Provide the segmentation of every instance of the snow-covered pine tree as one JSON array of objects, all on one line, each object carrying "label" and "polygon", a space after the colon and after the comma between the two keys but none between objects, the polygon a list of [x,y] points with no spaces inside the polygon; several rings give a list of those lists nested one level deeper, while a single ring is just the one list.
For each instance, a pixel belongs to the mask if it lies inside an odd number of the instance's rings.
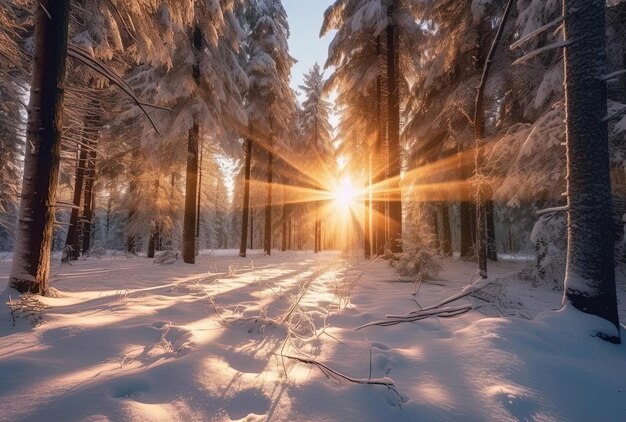
[{"label": "snow-covered pine tree", "polygon": [[[378,151],[374,154],[388,157],[384,165],[374,165],[373,173],[382,175],[381,181],[374,178],[374,182],[381,182],[386,178],[387,189],[390,193],[389,198],[389,238],[392,251],[401,251],[402,215],[400,180],[400,171],[402,164],[402,157],[400,153],[400,117],[401,91],[405,85],[405,80],[413,71],[419,49],[422,29],[417,23],[416,18],[419,2],[411,0],[382,1],[378,0],[338,0],[326,10],[322,31],[322,35],[332,30],[337,30],[329,50],[329,56],[326,66],[334,66],[336,69],[328,84],[340,92],[339,104],[342,92],[352,95],[368,92],[377,82],[380,90],[384,89],[388,97],[387,106],[380,109],[386,111],[385,128],[380,127],[378,144],[382,144],[382,135],[385,131],[387,141],[383,153]],[[384,74],[386,86],[382,86],[382,74]],[[385,53],[385,60],[380,56]]]},{"label": "snow-covered pine tree", "polygon": [[290,56],[288,47],[289,27],[285,10],[280,0],[253,0],[248,10],[249,38],[247,45],[248,61],[245,68],[250,81],[245,101],[252,136],[255,143],[263,148],[267,154],[267,198],[265,210],[265,226],[264,247],[266,254],[271,255],[273,226],[272,221],[272,208],[273,162],[275,151],[281,143],[290,138],[294,132],[295,96],[289,85],[290,74],[294,59]]},{"label": "snow-covered pine tree", "polygon": [[0,250],[11,250],[15,244],[13,236],[19,203],[21,172],[20,160],[24,152],[23,128],[25,124],[26,106],[23,99],[25,93],[23,87],[28,84],[28,55],[21,41],[24,37],[27,14],[23,7],[22,2],[8,2],[2,1],[0,5],[0,43],[4,52],[0,56],[0,160],[3,164],[0,169],[0,191],[3,195],[0,199]]},{"label": "snow-covered pine tree", "polygon": [[[331,109],[331,105],[325,97],[324,87],[325,83],[320,66],[316,63],[305,76],[303,85],[299,86],[304,96],[300,118],[300,135],[299,139],[300,149],[308,159],[301,170],[308,174],[333,174],[335,170],[335,157],[333,145],[333,130],[329,121]],[[320,201],[314,201],[314,252],[319,252],[321,248],[321,240]],[[323,181],[319,179],[303,181],[311,189],[321,190]]]}]

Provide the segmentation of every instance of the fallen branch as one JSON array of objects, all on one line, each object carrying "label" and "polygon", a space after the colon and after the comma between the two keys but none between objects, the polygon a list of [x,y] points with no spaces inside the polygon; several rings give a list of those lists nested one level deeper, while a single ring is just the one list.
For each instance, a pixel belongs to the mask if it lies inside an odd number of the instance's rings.
[{"label": "fallen branch", "polygon": [[352,383],[364,385],[380,385],[386,387],[395,393],[401,398],[393,380],[390,377],[363,379],[365,378],[354,378],[339,372],[316,360],[294,356],[286,355],[281,355],[285,358],[298,361],[302,363],[313,365],[319,368],[325,376],[331,379],[340,380],[344,380]]},{"label": "fallen branch", "polygon": [[[357,327],[355,330],[360,330],[364,328],[375,326],[391,326],[408,322],[413,322],[432,317],[450,318],[458,316],[477,308],[472,305],[461,305],[454,307],[443,307],[450,303],[466,297],[491,284],[493,280],[480,278],[463,288],[460,292],[441,301],[435,304],[420,310],[411,312],[406,315],[386,315],[386,319],[374,321]],[[478,273],[473,276],[475,278]]]},{"label": "fallen branch", "polygon": [[396,315],[392,316],[388,316],[386,320],[380,320],[371,322],[358,327],[354,330],[361,330],[361,329],[373,326],[383,326],[383,327],[396,325],[409,322],[414,322],[435,316],[443,318],[449,318],[458,316],[468,312],[473,309],[476,309],[471,305],[466,305],[466,306],[455,308],[446,308],[439,310],[434,310],[429,312],[419,313],[413,313],[403,316]]}]

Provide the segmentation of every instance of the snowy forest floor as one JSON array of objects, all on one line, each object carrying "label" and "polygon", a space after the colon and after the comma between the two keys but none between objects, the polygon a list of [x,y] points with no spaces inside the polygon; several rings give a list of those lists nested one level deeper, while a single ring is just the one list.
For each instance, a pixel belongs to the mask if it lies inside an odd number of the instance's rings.
[{"label": "snowy forest floor", "polygon": [[[52,266],[52,285],[58,297],[10,297],[6,289],[11,261],[0,261],[0,291],[4,291],[0,327],[0,421],[146,421],[263,420],[296,421],[535,420],[547,421],[626,420],[626,345],[613,345],[589,336],[584,328],[597,320],[574,311],[546,312],[560,307],[562,292],[520,278],[518,274],[527,261],[503,261],[490,266],[496,283],[470,301],[484,307],[455,318],[434,318],[387,327],[355,328],[390,314],[405,314],[445,298],[467,285],[475,272],[474,264],[441,258],[443,270],[436,280],[423,281],[415,297],[416,284],[397,276],[386,262],[353,262],[336,252],[313,253],[289,252],[266,257],[255,251],[250,259],[237,258],[235,251],[221,251],[200,256],[198,265],[158,265],[145,258],[108,257]],[[285,355],[314,360],[360,382],[393,380],[395,390],[379,385],[365,385],[327,377],[318,367],[281,356]],[[626,321],[626,281],[620,274],[618,288],[621,321]]]}]

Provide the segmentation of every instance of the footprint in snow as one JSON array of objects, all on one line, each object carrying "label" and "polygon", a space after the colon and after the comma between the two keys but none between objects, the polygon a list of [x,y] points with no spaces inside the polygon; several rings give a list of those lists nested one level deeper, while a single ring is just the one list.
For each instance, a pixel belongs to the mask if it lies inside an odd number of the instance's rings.
[{"label": "footprint in snow", "polygon": [[148,392],[150,389],[150,385],[148,381],[144,379],[138,378],[126,378],[117,380],[112,383],[111,396],[114,398],[122,399],[129,398],[136,398],[141,395]]},{"label": "footprint in snow", "polygon": [[226,410],[231,420],[238,420],[246,418],[246,420],[255,420],[254,416],[266,415],[271,404],[269,399],[259,391],[254,389],[249,389],[238,392],[232,398],[226,406]]}]

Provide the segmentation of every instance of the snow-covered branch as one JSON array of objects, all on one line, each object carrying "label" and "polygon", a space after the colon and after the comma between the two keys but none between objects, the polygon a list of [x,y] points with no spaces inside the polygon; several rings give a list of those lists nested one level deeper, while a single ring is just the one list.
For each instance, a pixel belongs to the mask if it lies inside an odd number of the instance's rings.
[{"label": "snow-covered branch", "polygon": [[516,49],[533,38],[551,28],[559,24],[564,21],[564,17],[560,15],[560,17],[549,23],[540,27],[529,33],[525,35],[515,42],[509,46],[510,50]]},{"label": "snow-covered branch", "polygon": [[573,42],[570,40],[562,40],[564,41],[559,41],[549,45],[537,49],[519,58],[511,64],[514,65],[522,64],[535,57],[547,51],[548,51],[565,47],[571,44]]},{"label": "snow-covered branch", "polygon": [[547,214],[552,214],[557,213],[566,212],[570,209],[569,208],[568,206],[562,206],[558,207],[554,207],[541,210],[535,212],[535,216],[539,216]]}]

